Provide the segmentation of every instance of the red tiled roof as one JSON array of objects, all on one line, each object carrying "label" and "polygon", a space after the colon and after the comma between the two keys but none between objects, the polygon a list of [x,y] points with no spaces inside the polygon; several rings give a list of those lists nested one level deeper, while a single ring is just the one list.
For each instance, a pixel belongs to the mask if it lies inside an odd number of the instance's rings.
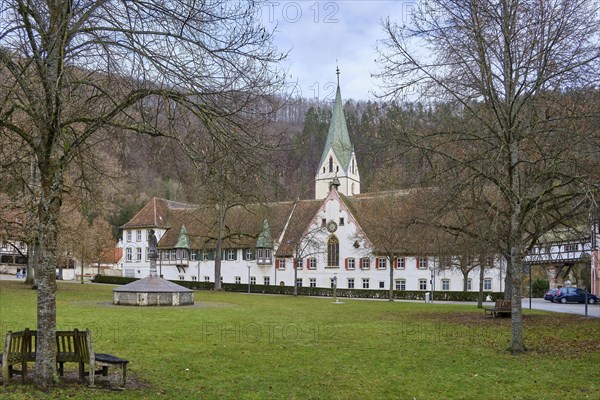
[{"label": "red tiled roof", "polygon": [[183,210],[198,207],[193,205],[154,197],[128,222],[120,228],[124,229],[146,227],[170,228],[172,223],[171,218],[171,211],[178,210]]}]

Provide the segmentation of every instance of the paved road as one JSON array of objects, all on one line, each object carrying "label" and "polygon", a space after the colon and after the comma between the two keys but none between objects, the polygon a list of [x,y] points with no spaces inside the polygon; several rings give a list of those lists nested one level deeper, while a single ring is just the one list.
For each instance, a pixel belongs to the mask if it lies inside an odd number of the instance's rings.
[{"label": "paved road", "polygon": [[[585,304],[569,303],[568,304],[554,303],[538,298],[534,298],[531,302],[531,308],[533,309],[556,312],[575,314],[585,315]],[[588,316],[593,317],[600,318],[600,303],[592,304],[593,305],[588,304]],[[529,298],[523,300],[522,305],[525,310],[529,308]]]}]

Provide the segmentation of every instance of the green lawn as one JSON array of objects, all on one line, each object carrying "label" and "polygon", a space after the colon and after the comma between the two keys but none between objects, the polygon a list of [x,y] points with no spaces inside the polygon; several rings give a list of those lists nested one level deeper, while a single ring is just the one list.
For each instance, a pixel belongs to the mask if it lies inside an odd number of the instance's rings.
[{"label": "green lawn", "polygon": [[[176,308],[146,308],[115,306],[111,304],[113,286],[88,284],[58,283],[58,329],[92,328],[95,351],[115,354],[129,360],[128,389],[117,393],[104,387],[92,389],[72,381],[63,382],[51,393],[39,393],[30,385],[16,383],[0,388],[0,399],[120,398],[125,399],[442,399],[597,399],[600,392],[600,320],[559,314],[527,313],[525,318],[527,353],[518,357],[506,353],[510,332],[509,320],[483,318],[483,311],[472,306],[355,300],[344,300],[345,304],[331,304],[331,299],[204,292],[196,292],[196,305]],[[3,280],[0,284],[0,333],[35,326],[35,292],[20,282]]]}]

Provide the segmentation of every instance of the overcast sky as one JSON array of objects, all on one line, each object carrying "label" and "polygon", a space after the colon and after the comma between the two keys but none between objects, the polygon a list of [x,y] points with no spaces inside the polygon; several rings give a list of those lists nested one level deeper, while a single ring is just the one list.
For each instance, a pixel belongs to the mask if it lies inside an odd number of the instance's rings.
[{"label": "overcast sky", "polygon": [[276,28],[275,43],[280,50],[290,50],[285,66],[290,76],[289,81],[298,83],[298,94],[305,98],[318,98],[322,100],[332,100],[335,93],[336,72],[336,60],[340,70],[340,83],[343,99],[365,100],[374,98],[373,93],[377,91],[377,83],[370,75],[378,70],[375,62],[376,55],[375,48],[378,41],[385,37],[380,22],[389,16],[393,20],[400,23],[404,21],[413,8],[414,1],[405,0],[372,0],[302,1],[272,0],[261,9],[264,23],[267,28]]}]

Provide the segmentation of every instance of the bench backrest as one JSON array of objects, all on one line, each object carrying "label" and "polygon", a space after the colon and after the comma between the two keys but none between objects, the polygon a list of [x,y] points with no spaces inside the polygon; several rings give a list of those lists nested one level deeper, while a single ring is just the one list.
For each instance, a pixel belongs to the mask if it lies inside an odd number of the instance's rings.
[{"label": "bench backrest", "polygon": [[9,331],[6,336],[4,350],[2,357],[2,365],[13,365],[17,363],[23,362],[35,354],[37,332],[26,329],[23,331],[13,332]]},{"label": "bench backrest", "polygon": [[509,300],[497,300],[495,305],[495,309],[499,309],[510,310],[511,308],[511,301]]},{"label": "bench backrest", "polygon": [[93,351],[91,345],[91,335],[89,330],[81,331],[76,329],[72,331],[56,331],[57,355],[57,362],[77,362],[90,363],[90,360],[93,355]]}]

